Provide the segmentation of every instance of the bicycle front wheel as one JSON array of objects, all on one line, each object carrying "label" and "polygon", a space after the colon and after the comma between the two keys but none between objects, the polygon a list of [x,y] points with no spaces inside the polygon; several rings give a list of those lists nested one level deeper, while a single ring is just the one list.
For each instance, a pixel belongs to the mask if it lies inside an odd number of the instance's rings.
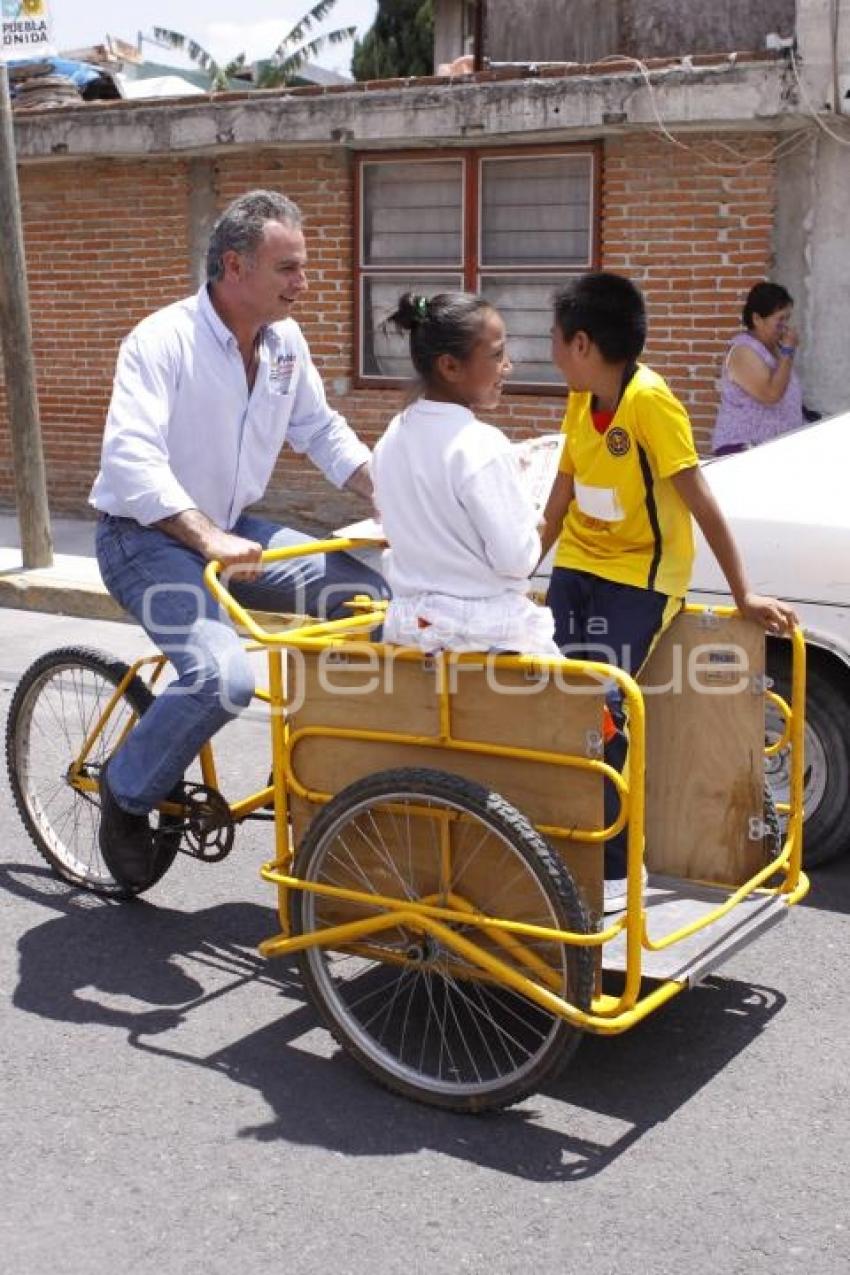
[{"label": "bicycle front wheel", "polygon": [[[339,950],[316,945],[300,953],[304,984],[333,1035],[369,1072],[388,1088],[432,1105],[470,1112],[501,1107],[526,1097],[578,1046],[579,1031],[417,927],[399,924]],[[589,932],[588,918],[570,875],[526,818],[499,795],[457,776],[431,770],[405,769],[380,773],[352,784],[329,803],[309,826],[294,873],[309,882],[372,895],[432,903],[469,913],[561,930]],[[446,923],[478,948],[582,1009],[589,1006],[593,982],[593,959],[589,948],[484,928],[472,921]],[[294,932],[311,933],[387,911],[379,905],[297,890],[293,892]]]},{"label": "bicycle front wheel", "polygon": [[[15,691],[9,710],[6,738],[7,767],[14,800],[24,824],[39,853],[63,881],[106,895],[127,898],[140,890],[117,883],[106,866],[99,851],[100,800],[96,787],[82,788],[72,781],[70,769],[129,668],[125,663],[98,651],[81,647],[65,647],[46,653],[25,672]],[[155,697],[137,676],[131,680],[100,731],[82,769],[85,778],[96,781],[104,764],[135,720],[145,712]],[[172,863],[179,846],[180,832],[158,837],[155,871],[145,890],[161,878]]]}]

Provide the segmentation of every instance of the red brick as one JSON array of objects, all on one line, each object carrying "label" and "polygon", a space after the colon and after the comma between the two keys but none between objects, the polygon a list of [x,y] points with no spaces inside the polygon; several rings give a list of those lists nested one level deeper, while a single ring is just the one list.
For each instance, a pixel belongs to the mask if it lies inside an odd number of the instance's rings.
[{"label": "red brick", "polygon": [[[20,180],[40,406],[53,510],[81,510],[96,469],[117,347],[124,334],[148,312],[195,290],[190,250],[188,162],[179,158],[146,160],[69,162],[20,166]],[[691,134],[685,151],[650,133],[610,139],[604,148],[601,265],[630,274],[646,290],[650,327],[647,357],[670,382],[691,413],[699,446],[707,446],[715,412],[716,381],[726,341],[738,326],[741,303],[750,283],[769,274],[774,201],[774,162],[763,157],[777,139],[729,134],[723,141],[739,155],[739,164],[713,138]],[[298,313],[320,369],[329,378],[354,376],[353,179],[351,155],[339,148],[298,152],[261,149],[218,156],[213,173],[219,207],[246,189],[264,185],[285,191],[299,202],[306,217],[311,287]],[[556,388],[541,395],[508,394],[492,418],[516,438],[559,428],[565,394]],[[332,400],[373,443],[403,401],[403,391],[359,388]],[[269,499],[280,488],[304,493],[304,510],[318,509],[328,488],[308,461],[287,453],[277,467]],[[5,417],[0,417],[0,454],[7,460],[0,478],[0,501],[14,499]]]}]

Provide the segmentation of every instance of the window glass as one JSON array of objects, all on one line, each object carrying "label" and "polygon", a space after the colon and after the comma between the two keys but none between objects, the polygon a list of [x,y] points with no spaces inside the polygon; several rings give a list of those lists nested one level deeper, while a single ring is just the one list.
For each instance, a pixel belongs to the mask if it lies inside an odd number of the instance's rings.
[{"label": "window glass", "polygon": [[407,352],[407,336],[384,331],[382,325],[404,290],[430,295],[439,290],[478,289],[504,314],[514,372],[508,384],[550,391],[562,383],[549,358],[553,295],[565,278],[595,265],[597,209],[595,193],[596,152],[588,146],[563,153],[530,149],[513,152],[466,149],[430,159],[427,152],[382,158],[377,155],[358,157],[361,199],[361,232],[356,269],[359,340],[358,373],[362,377],[404,381],[411,373]]},{"label": "window glass", "polygon": [[362,235],[362,264],[366,266],[450,264],[460,264],[462,259],[462,227],[463,217],[462,162],[451,160],[430,162],[402,162],[368,163],[363,166]]},{"label": "window glass", "polygon": [[487,159],[481,160],[481,262],[482,266],[535,264],[553,266],[589,265],[591,258],[591,159],[587,155]]},{"label": "window glass", "polygon": [[409,334],[384,329],[385,320],[397,307],[400,295],[408,290],[428,297],[440,292],[460,290],[463,285],[461,276],[424,276],[406,279],[398,275],[363,277],[362,325],[363,371],[365,375],[392,378],[408,379],[414,374],[409,358]]},{"label": "window glass", "polygon": [[479,290],[500,312],[506,325],[508,354],[514,367],[506,384],[517,382],[561,385],[564,380],[551,362],[551,332],[553,309],[553,298],[559,281],[552,277],[490,276],[482,275],[479,282]]}]

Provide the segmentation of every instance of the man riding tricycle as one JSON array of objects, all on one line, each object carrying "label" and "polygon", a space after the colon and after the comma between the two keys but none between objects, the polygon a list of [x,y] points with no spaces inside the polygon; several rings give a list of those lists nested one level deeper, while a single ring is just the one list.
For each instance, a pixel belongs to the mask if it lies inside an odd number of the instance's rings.
[{"label": "man riding tricycle", "polygon": [[[233,598],[211,566],[207,581],[221,604],[268,659],[268,684],[256,692],[268,704],[271,776],[263,790],[232,800],[219,792],[211,744],[200,750],[202,783],[185,785],[159,811],[153,885],[181,850],[210,861],[228,853],[240,822],[273,814],[274,852],[261,874],[277,889],[279,930],[261,945],[266,956],[298,954],[305,986],[331,1032],[382,1084],[430,1103],[468,1111],[497,1107],[524,1097],[570,1055],[583,1032],[620,1033],[702,978],[785,914],[808,888],[801,866],[804,643],[795,631],[793,692],[780,745],[791,750],[792,793],[783,836],[763,782],[765,696],[763,636],[757,627],[731,614],[689,609],[667,630],[638,682],[614,666],[553,656],[428,653],[372,640],[385,606],[362,598],[346,619],[266,629]],[[9,716],[8,754],[14,797],[39,850],[63,879],[108,895],[137,892],[116,882],[100,858],[97,833],[99,775],[106,760],[148,707],[166,661],[156,654],[127,667],[95,652],[71,649],[49,652],[30,669],[17,688]],[[622,826],[627,834],[628,905],[619,914],[603,915],[603,844]],[[628,773],[617,773],[604,759],[605,702],[615,681],[629,706]],[[620,806],[614,825],[604,822],[604,783],[617,789]],[[310,546],[316,552],[348,551],[358,544],[341,540]]]}]

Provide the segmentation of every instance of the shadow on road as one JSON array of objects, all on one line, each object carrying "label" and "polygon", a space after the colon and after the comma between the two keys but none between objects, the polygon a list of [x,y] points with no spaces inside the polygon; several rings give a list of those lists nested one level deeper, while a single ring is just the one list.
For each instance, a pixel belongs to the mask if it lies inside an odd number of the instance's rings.
[{"label": "shadow on road", "polygon": [[811,890],[803,902],[803,906],[844,914],[850,914],[850,854],[845,854],[839,859],[810,871]]},{"label": "shadow on road", "polygon": [[[253,903],[225,903],[190,913],[139,902],[121,905],[66,887],[45,870],[22,865],[0,865],[0,888],[49,908],[56,914],[29,930],[19,941],[20,968],[13,1004],[20,1010],[58,1021],[110,1025],[126,1030],[130,1046],[160,1056],[164,1067],[176,1062],[211,1069],[261,1093],[272,1114],[263,1125],[240,1130],[240,1138],[320,1146],[351,1156],[405,1154],[427,1148],[509,1175],[540,1182],[579,1181],[602,1171],[655,1126],[671,1117],[759,1035],[785,1002],[778,991],[714,978],[626,1035],[610,1039],[587,1037],[564,1076],[544,1087],[545,1103],[532,1097],[520,1107],[488,1117],[461,1116],[419,1106],[378,1089],[340,1050],[327,1057],[292,1045],[316,1026],[316,1016],[304,1000],[296,969],[281,961],[265,963],[252,948],[269,933],[272,910]],[[284,1016],[202,1058],[180,1051],[180,1027],[198,1008],[253,983],[276,988],[289,1003]],[[138,1011],[98,1002],[97,994],[140,1001],[149,1008]],[[550,1127],[555,1119],[575,1132]],[[599,1141],[600,1115],[607,1137]]]}]

